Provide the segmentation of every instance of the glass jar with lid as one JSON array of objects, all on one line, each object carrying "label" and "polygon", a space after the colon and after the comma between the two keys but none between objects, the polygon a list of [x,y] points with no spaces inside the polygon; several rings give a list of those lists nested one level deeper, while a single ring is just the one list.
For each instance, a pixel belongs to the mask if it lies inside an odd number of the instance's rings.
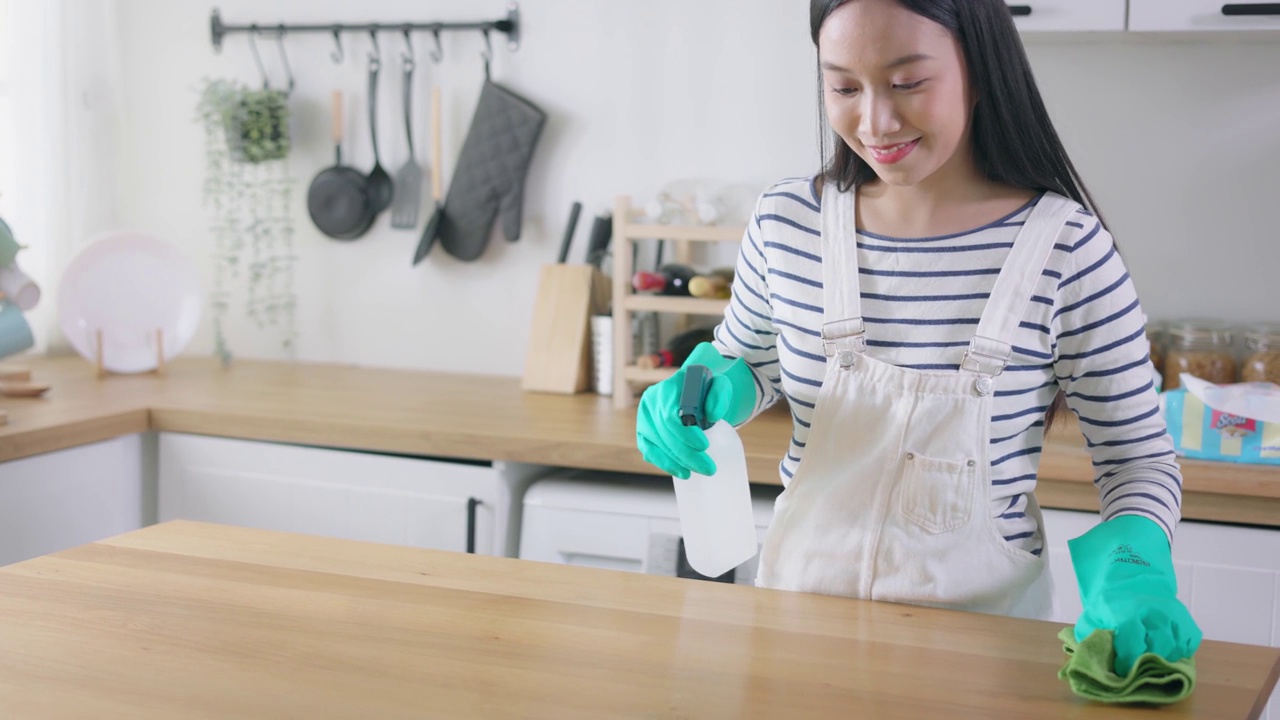
[{"label": "glass jar with lid", "polygon": [[1237,377],[1235,356],[1232,351],[1233,336],[1229,324],[1210,320],[1186,320],[1172,323],[1165,329],[1166,349],[1164,360],[1164,391],[1172,390],[1181,386],[1180,375],[1186,373],[1215,384],[1234,383]]},{"label": "glass jar with lid", "polygon": [[1280,384],[1280,324],[1260,324],[1246,329],[1244,335],[1246,348],[1246,353],[1241,370],[1241,380],[1247,382],[1268,382]]},{"label": "glass jar with lid", "polygon": [[1163,325],[1147,321],[1146,328],[1146,336],[1149,346],[1149,354],[1157,376],[1163,379],[1164,373],[1164,346],[1165,342],[1164,335],[1165,331]]}]

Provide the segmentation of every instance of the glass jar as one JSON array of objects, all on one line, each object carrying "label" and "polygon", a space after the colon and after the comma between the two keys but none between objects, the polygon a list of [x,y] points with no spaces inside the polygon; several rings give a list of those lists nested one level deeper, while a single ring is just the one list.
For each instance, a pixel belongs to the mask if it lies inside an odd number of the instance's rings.
[{"label": "glass jar", "polygon": [[1158,376],[1163,378],[1165,366],[1164,357],[1164,331],[1162,327],[1148,323],[1146,331],[1146,337],[1148,341],[1150,358],[1153,365]]},{"label": "glass jar", "polygon": [[1245,382],[1268,382],[1280,385],[1280,324],[1261,324],[1245,330],[1246,355],[1241,367],[1241,380]]},{"label": "glass jar", "polygon": [[1202,320],[1191,320],[1171,324],[1165,331],[1167,345],[1164,360],[1164,378],[1163,389],[1167,391],[1181,387],[1180,374],[1187,373],[1206,381],[1217,384],[1234,383],[1237,377],[1236,363],[1232,348],[1232,335],[1230,326],[1221,322]]}]

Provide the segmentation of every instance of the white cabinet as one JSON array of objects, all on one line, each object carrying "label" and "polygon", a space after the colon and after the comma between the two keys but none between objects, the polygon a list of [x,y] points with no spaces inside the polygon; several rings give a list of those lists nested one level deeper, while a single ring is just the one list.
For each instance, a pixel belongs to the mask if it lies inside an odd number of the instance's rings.
[{"label": "white cabinet", "polygon": [[159,437],[159,474],[158,507],[160,521],[178,518],[383,543],[495,555],[514,555],[512,494],[523,490],[492,463],[438,460],[164,432]]},{"label": "white cabinet", "polygon": [[[553,471],[533,484],[524,495],[519,553],[521,559],[687,578],[704,578],[688,564],[683,542],[678,506],[671,480],[651,476],[589,471]],[[773,516],[779,486],[752,486],[752,502],[758,544],[762,544]],[[720,579],[749,586],[755,581],[758,553]]]},{"label": "white cabinet", "polygon": [[1016,26],[1023,32],[1124,31],[1126,26],[1126,0],[1024,0],[1020,2],[1012,1],[1007,2],[1013,14]]},{"label": "white cabinet", "polygon": [[[1280,529],[1252,528],[1184,520],[1176,529],[1173,557],[1179,588],[1179,597],[1188,607],[1207,640],[1280,647]],[[1054,621],[1069,624],[1075,623],[1081,610],[1078,590],[1066,542],[1088,531],[1100,521],[1097,513],[1045,510],[1046,533],[1049,541],[1049,559],[1054,585]],[[1280,691],[1278,687],[1271,700],[1270,720],[1280,720]]]},{"label": "white cabinet", "polygon": [[0,463],[0,566],[62,550],[141,528],[150,521],[151,491],[144,477],[144,451],[149,439],[136,434],[88,445]]},{"label": "white cabinet", "polygon": [[1202,31],[1225,30],[1280,30],[1280,2],[1225,2],[1221,0],[1130,0],[1129,17],[1129,30],[1134,31]]}]

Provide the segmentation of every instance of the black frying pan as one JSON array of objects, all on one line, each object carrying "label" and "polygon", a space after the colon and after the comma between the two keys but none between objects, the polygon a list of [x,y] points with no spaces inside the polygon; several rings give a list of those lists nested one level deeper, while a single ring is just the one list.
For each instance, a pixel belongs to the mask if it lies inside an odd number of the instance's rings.
[{"label": "black frying pan", "polygon": [[363,235],[371,226],[376,215],[369,199],[366,176],[353,168],[342,165],[342,145],[343,127],[341,91],[335,90],[333,94],[332,121],[335,146],[335,165],[321,171],[313,180],[308,190],[308,210],[313,222],[320,231],[331,238],[342,240],[353,240]]}]

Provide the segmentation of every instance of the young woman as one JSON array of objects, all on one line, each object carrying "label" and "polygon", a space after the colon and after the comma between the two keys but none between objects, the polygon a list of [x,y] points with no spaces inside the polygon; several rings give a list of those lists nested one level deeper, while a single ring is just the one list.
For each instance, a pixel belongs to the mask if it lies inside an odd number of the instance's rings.
[{"label": "young woman", "polygon": [[[1142,312],[1127,270],[1047,115],[1010,14],[1002,0],[811,0],[811,31],[818,53],[824,113],[834,147],[819,176],[781,181],[762,195],[743,242],[730,304],[711,344],[701,345],[687,361],[713,370],[705,416],[739,425],[785,396],[795,429],[780,469],[784,487],[761,555],[758,586],[1044,618],[1050,609],[1043,523],[1034,492],[1044,430],[1063,401],[1078,417],[1093,457],[1104,522],[1069,544],[1085,609],[1075,628],[1080,640],[1096,629],[1115,630],[1116,669],[1124,675],[1143,651],[1176,660],[1196,652],[1201,633],[1176,594],[1169,544],[1180,516],[1181,478],[1152,380]],[[638,412],[638,446],[648,462],[679,478],[714,473],[704,433],[675,416],[683,371],[643,393]]]}]

